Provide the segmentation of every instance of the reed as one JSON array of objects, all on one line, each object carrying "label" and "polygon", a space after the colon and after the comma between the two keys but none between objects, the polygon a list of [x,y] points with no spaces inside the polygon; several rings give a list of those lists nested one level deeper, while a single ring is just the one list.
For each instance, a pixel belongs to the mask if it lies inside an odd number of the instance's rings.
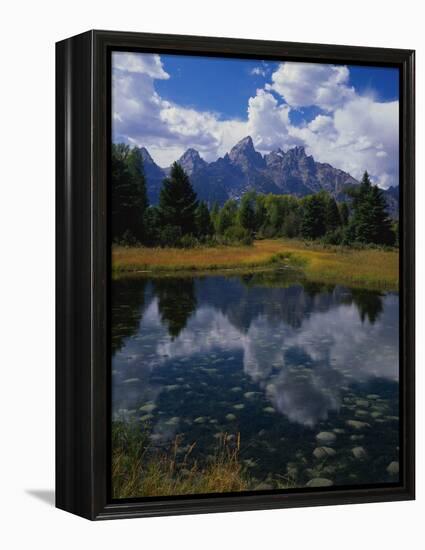
[{"label": "reed", "polygon": [[149,444],[148,430],[146,426],[121,422],[113,422],[112,465],[113,498],[123,498],[231,492],[248,490],[250,486],[249,480],[239,460],[240,446],[240,434],[230,444],[227,434],[223,434],[213,455],[202,465],[192,457],[196,443],[192,443],[189,447],[182,448],[182,439],[178,435],[168,448],[156,449]]}]

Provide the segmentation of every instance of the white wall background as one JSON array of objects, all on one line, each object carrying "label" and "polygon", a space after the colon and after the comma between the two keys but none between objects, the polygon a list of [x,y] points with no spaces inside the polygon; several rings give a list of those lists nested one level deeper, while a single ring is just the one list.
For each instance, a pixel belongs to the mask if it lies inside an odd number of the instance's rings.
[{"label": "white wall background", "polygon": [[[0,545],[4,548],[109,548],[266,549],[274,547],[328,549],[421,548],[424,540],[424,376],[422,371],[425,337],[425,298],[422,284],[418,289],[418,361],[418,500],[414,502],[147,519],[92,523],[57,510],[51,504],[54,479],[54,42],[90,28],[237,37],[417,49],[417,201],[422,213],[424,208],[424,139],[425,57],[423,19],[420,2],[414,0],[375,2],[368,0],[345,1],[310,0],[302,2],[231,0],[221,1],[156,0],[134,1],[84,0],[16,1],[2,3],[0,19],[0,141],[0,222],[1,254],[0,283],[1,369],[0,398]],[[425,215],[418,218],[418,281],[424,281]]]}]

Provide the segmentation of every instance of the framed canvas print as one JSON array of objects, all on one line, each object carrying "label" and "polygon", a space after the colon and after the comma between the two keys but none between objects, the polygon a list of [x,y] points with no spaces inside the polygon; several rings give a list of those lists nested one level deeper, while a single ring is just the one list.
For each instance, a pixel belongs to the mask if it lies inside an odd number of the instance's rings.
[{"label": "framed canvas print", "polygon": [[404,50],[98,31],[91,31],[57,43],[57,486],[57,507],[90,519],[100,519],[414,499],[414,52]]}]

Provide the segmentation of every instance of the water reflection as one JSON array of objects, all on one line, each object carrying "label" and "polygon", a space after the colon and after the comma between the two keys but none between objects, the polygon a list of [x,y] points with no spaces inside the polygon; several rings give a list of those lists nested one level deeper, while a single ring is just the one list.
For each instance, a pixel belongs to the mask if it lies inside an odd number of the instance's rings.
[{"label": "water reflection", "polygon": [[[273,437],[285,442],[273,462],[258,450],[255,459],[270,471],[302,449],[314,449],[316,431],[335,429],[344,445],[358,437],[376,444],[376,465],[380,460],[393,459],[398,437],[398,295],[394,293],[363,291],[336,286],[308,284],[294,280],[288,273],[268,273],[242,277],[166,278],[150,280],[143,278],[113,281],[113,410],[115,417],[136,416],[150,420],[153,435],[158,441],[170,439],[176,433],[189,433],[207,448],[218,428],[225,431],[237,428],[252,447]],[[346,422],[354,422],[368,433],[347,433]],[[370,465],[362,475],[379,475]]]},{"label": "water reflection", "polygon": [[158,301],[158,309],[162,323],[166,326],[171,337],[174,340],[186,326],[188,320],[195,310],[197,305],[195,290],[194,279],[185,277],[187,278],[175,278],[167,279],[161,278],[154,281],[154,288]]}]

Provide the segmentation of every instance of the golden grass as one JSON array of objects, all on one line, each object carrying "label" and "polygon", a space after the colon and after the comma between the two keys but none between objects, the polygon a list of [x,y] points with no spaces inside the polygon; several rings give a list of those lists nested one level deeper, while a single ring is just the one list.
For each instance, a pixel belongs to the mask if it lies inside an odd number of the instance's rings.
[{"label": "golden grass", "polygon": [[227,442],[227,437],[225,433],[218,445],[215,453],[207,464],[201,467],[196,461],[191,460],[191,454],[196,444],[191,444],[182,456],[179,452],[181,442],[179,437],[176,438],[170,449],[154,452],[150,449],[146,433],[138,430],[136,426],[114,425],[113,430],[112,473],[113,498],[124,498],[234,492],[249,490],[249,483],[239,462],[240,436],[236,437],[236,446],[230,447]]},{"label": "golden grass", "polygon": [[129,272],[199,272],[235,270],[246,270],[250,268],[272,267],[282,263],[302,270],[308,280],[338,284],[348,284],[359,287],[397,289],[399,280],[399,255],[397,250],[367,249],[354,249],[339,247],[326,247],[316,244],[311,244],[289,239],[268,239],[254,242],[253,246],[228,246],[185,249],[163,248],[138,248],[112,247],[112,265],[114,274]]},{"label": "golden grass", "polygon": [[309,246],[301,242],[287,240],[281,244],[287,253],[302,263],[302,269],[308,279],[317,282],[327,282],[337,284],[349,284],[353,286],[359,286],[397,290],[399,282],[399,250],[365,249],[354,249],[338,247],[326,248],[313,245]]}]

